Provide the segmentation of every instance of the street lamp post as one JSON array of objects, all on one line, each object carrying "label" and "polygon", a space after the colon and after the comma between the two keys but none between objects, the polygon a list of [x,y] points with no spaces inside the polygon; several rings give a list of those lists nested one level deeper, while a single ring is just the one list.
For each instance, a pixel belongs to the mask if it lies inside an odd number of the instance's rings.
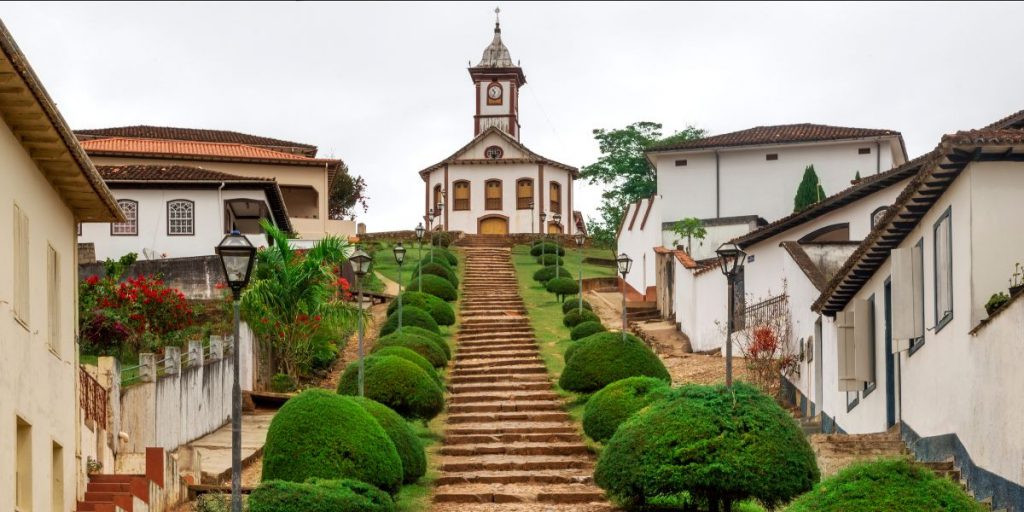
[{"label": "street lamp post", "polygon": [[546,230],[545,228],[546,212],[542,210],[539,215],[542,232],[542,241],[541,248],[542,246],[541,264],[543,268],[544,264],[546,245]]},{"label": "street lamp post", "polygon": [[369,271],[371,257],[361,248],[357,248],[349,258],[352,265],[355,276],[355,285],[357,289],[357,307],[360,310],[357,315],[358,351],[358,392],[360,397],[364,396],[364,354],[363,343],[364,335],[362,305],[362,291],[360,283],[360,279],[366,275]]},{"label": "street lamp post", "polygon": [[241,493],[241,424],[240,355],[240,298],[242,290],[248,285],[255,260],[256,249],[245,236],[235,229],[215,248],[215,253],[220,257],[227,282],[233,292],[234,336],[232,347],[233,373],[232,406],[232,512],[242,512]]},{"label": "street lamp post", "polygon": [[[416,236],[418,240],[418,261],[421,267],[422,265],[422,243],[425,230],[422,223],[419,223],[415,229]],[[418,279],[418,291],[422,293],[422,272],[420,272]]]},{"label": "street lamp post", "polygon": [[[442,227],[444,221],[442,217],[444,210],[444,204],[443,200],[437,203],[437,211],[435,216],[439,223],[438,227],[443,229]],[[434,246],[433,231],[432,236],[430,258],[430,262],[433,263],[434,261]]]},{"label": "street lamp post", "polygon": [[530,212],[531,224],[531,233],[535,233],[535,226],[534,205],[534,201],[531,199],[528,204]]},{"label": "street lamp post", "polygon": [[[560,259],[557,249],[555,252],[555,278],[560,277],[559,272],[559,259]],[[556,226],[561,226],[560,222],[561,220],[561,213],[554,213],[552,219]],[[556,243],[556,247],[560,247],[560,244]]]},{"label": "street lamp post", "polygon": [[576,231],[575,240],[578,248],[579,260],[579,271],[578,269],[579,277],[579,312],[582,316],[583,292],[582,277],[583,261],[582,249],[585,242],[586,236],[582,231]]},{"label": "street lamp post", "polygon": [[731,389],[732,383],[732,334],[734,329],[735,315],[735,278],[741,272],[746,259],[746,253],[733,243],[723,243],[716,251],[720,261],[723,274],[727,277],[728,285],[727,301],[728,305],[726,352],[726,386]]},{"label": "street lamp post", "polygon": [[616,259],[618,270],[622,277],[622,339],[624,343],[626,341],[627,325],[627,312],[626,289],[626,277],[630,270],[633,261],[629,256],[622,252]]},{"label": "street lamp post", "polygon": [[398,329],[401,330],[403,323],[402,289],[402,269],[406,252],[406,250],[399,240],[393,250],[395,259],[398,265]]}]

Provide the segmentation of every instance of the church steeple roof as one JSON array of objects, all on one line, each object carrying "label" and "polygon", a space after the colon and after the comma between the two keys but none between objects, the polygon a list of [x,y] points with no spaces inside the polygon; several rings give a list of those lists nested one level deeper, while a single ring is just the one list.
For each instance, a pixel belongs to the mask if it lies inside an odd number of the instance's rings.
[{"label": "church steeple roof", "polygon": [[495,9],[496,17],[493,40],[484,50],[481,61],[477,64],[476,68],[510,68],[517,67],[511,58],[508,50],[501,40],[501,34],[500,21],[497,17],[501,9]]}]

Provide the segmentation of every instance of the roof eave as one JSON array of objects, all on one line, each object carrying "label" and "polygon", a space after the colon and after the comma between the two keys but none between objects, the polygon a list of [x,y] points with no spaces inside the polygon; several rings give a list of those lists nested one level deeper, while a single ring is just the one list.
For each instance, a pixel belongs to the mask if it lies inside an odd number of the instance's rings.
[{"label": "roof eave", "polygon": [[899,140],[905,160],[906,152],[900,133],[836,139],[826,139],[750,144],[721,145],[693,148],[652,148],[645,150],[646,154],[658,153],[659,155],[680,154],[691,154],[709,152],[715,152],[764,149],[782,146],[820,145],[850,143],[860,141],[878,141],[894,139]]}]

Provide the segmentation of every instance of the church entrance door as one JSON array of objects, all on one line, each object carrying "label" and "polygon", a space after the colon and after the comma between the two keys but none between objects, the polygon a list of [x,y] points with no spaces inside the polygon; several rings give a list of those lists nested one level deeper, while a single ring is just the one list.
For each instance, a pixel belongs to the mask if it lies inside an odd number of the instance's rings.
[{"label": "church entrance door", "polygon": [[508,235],[508,220],[500,217],[491,217],[489,218],[481,219],[479,233],[489,235]]}]

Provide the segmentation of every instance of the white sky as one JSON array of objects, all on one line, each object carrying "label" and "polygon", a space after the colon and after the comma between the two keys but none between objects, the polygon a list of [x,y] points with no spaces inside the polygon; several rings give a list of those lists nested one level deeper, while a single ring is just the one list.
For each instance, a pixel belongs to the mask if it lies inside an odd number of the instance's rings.
[{"label": "white sky", "polygon": [[[520,108],[524,144],[548,158],[582,167],[599,156],[591,129],[620,127],[641,120],[664,123],[666,135],[691,123],[718,134],[759,125],[807,122],[902,131],[911,157],[933,148],[943,133],[978,127],[1024,107],[1024,65],[1019,42],[1024,5],[1017,3],[779,3],[501,3],[503,40],[527,75]],[[340,157],[369,183],[370,212],[362,217],[371,231],[412,228],[419,220],[424,187],[416,172],[448,156],[472,138],[473,87],[465,67],[478,61],[492,34],[495,3],[74,3],[3,3],[0,14],[73,129],[143,124],[231,130],[319,145],[321,156]],[[589,216],[599,201],[599,189],[580,184],[574,202]]]}]

